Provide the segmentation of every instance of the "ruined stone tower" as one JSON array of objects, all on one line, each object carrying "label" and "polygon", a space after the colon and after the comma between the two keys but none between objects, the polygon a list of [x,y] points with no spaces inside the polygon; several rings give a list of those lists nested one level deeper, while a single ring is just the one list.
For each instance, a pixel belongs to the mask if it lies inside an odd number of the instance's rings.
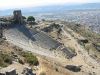
[{"label": "ruined stone tower", "polygon": [[14,19],[17,24],[22,24],[23,22],[21,10],[16,10],[12,13],[14,14]]}]

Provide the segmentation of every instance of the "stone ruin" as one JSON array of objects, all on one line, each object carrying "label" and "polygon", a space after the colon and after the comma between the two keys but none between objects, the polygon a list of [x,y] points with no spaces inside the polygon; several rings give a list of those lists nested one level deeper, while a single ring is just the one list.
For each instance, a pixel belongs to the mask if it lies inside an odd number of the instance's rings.
[{"label": "stone ruin", "polygon": [[[14,10],[13,15],[14,23],[17,24],[23,24],[23,20],[21,10]],[[0,21],[0,38],[4,37],[3,36],[3,29],[6,28],[11,25],[11,23]],[[3,19],[2,17],[1,19]],[[10,16],[10,18],[11,18],[11,17]]]},{"label": "stone ruin", "polygon": [[80,72],[81,70],[82,65],[80,66],[70,65],[66,65],[65,68],[71,71],[76,72]]},{"label": "stone ruin", "polygon": [[22,74],[25,75],[36,75],[36,74],[32,72],[32,68],[26,67],[25,69],[24,67]]},{"label": "stone ruin", "polygon": [[23,20],[21,10],[14,10],[13,15],[14,15],[14,19],[17,24],[23,24]]},{"label": "stone ruin", "polygon": [[17,71],[13,68],[11,69],[7,68],[2,69],[0,71],[0,75],[17,75],[16,72]]},{"label": "stone ruin", "polygon": [[0,69],[0,75],[36,75],[36,73],[33,73],[32,68],[25,66],[19,73],[18,69],[15,68],[17,67],[13,68],[10,66],[8,66],[8,67]]}]

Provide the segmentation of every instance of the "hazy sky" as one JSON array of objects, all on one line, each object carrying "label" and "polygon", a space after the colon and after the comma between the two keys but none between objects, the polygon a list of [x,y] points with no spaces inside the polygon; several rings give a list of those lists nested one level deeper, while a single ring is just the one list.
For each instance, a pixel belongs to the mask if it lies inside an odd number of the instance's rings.
[{"label": "hazy sky", "polygon": [[100,2],[100,0],[0,0],[0,9],[5,9],[16,8],[20,8],[29,7],[34,6],[32,7],[39,6],[47,5],[56,4],[62,4],[67,3],[65,4],[70,3],[87,3]]}]

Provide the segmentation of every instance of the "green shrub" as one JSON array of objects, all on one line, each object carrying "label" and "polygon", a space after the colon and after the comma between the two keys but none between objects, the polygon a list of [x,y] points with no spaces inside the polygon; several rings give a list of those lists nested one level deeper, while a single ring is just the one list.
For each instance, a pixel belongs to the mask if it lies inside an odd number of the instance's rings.
[{"label": "green shrub", "polygon": [[2,56],[5,63],[12,64],[12,58],[7,54],[3,54]]},{"label": "green shrub", "polygon": [[10,64],[12,64],[12,58],[7,54],[0,53],[0,67],[6,67]]},{"label": "green shrub", "polygon": [[20,59],[18,60],[20,64],[24,64],[24,62]]},{"label": "green shrub", "polygon": [[22,56],[26,59],[24,60],[31,65],[38,65],[39,63],[37,57],[36,59],[36,55],[35,57],[32,53],[27,52],[23,52]]},{"label": "green shrub", "polygon": [[7,63],[6,65],[1,57],[0,58],[0,67],[6,67],[7,65]]}]

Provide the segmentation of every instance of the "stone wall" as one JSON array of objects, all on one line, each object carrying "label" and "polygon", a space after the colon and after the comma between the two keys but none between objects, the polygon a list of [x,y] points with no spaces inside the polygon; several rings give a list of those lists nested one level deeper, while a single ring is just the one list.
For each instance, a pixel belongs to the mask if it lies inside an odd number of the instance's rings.
[{"label": "stone wall", "polygon": [[21,10],[15,10],[13,13],[14,17],[14,21],[15,20],[17,24],[22,24],[23,23]]}]

